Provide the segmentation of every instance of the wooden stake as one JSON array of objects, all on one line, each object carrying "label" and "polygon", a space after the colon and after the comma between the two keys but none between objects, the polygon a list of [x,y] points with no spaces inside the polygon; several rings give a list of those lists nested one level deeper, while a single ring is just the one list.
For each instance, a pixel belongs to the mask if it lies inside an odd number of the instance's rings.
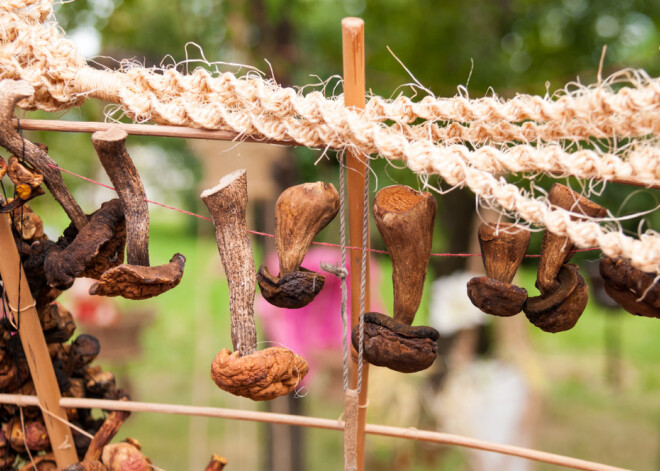
[{"label": "wooden stake", "polygon": [[[343,18],[342,24],[344,98],[346,107],[365,108],[364,26],[363,20],[358,18]],[[347,150],[346,156],[350,245],[354,247],[362,247],[365,176],[367,169],[366,161],[363,156]],[[357,470],[364,470],[364,448],[368,387],[368,364],[364,361],[362,371],[361,390],[359,396],[357,440]],[[360,305],[361,265],[362,251],[353,249],[349,251],[350,261],[351,289],[351,329],[359,323]],[[358,382],[357,354],[353,348],[352,355],[351,388],[356,389]],[[367,257],[365,311],[370,311],[370,283],[369,256]],[[367,249],[369,244],[367,234]]]},{"label": "wooden stake", "polygon": [[[18,253],[11,230],[11,222],[8,214],[0,214],[0,272],[11,311],[20,310],[19,332],[37,394],[44,411],[43,415],[58,468],[64,468],[78,461],[71,431],[65,423],[54,418],[52,414],[66,421],[66,413],[59,403],[61,396],[33,298]],[[20,284],[20,305],[19,302],[19,282]]]}]

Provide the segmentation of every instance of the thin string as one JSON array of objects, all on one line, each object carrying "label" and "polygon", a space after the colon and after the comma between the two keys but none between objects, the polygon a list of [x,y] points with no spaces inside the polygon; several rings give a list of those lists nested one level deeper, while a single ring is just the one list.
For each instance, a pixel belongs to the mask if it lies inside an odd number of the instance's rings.
[{"label": "thin string", "polygon": [[[47,164],[52,168],[89,182],[111,190],[116,191],[114,187],[102,183],[52,164]],[[211,221],[211,218],[199,214],[151,200],[145,199],[146,202],[156,205],[204,220]],[[445,257],[481,257],[482,253],[431,253],[430,256]],[[311,243],[315,245],[338,248],[342,245],[325,242],[317,242],[315,241]],[[273,234],[251,230],[248,230],[249,233],[260,236],[274,238]],[[367,252],[389,255],[389,251],[367,248]],[[572,250],[571,253],[584,252],[599,250],[599,247]],[[346,247],[347,250],[362,250],[362,248],[348,245]],[[535,254],[524,255],[527,258],[537,258],[541,255]]]},{"label": "thin string", "polygon": [[[349,335],[347,318],[348,300],[346,276],[341,279],[342,302],[341,311],[343,333],[342,337],[343,359],[343,388],[345,392],[348,389],[349,383],[348,349],[348,337]],[[346,239],[345,216],[345,153],[341,153],[339,164],[340,208],[340,242],[341,264],[342,269],[346,272]]]},{"label": "thin string", "polygon": [[357,393],[361,393],[362,381],[363,358],[364,346],[364,320],[366,295],[367,271],[367,257],[368,253],[367,249],[368,239],[368,224],[369,212],[368,208],[369,202],[369,174],[370,170],[368,157],[365,155],[364,182],[363,215],[362,226],[362,244],[360,297],[359,335]]}]

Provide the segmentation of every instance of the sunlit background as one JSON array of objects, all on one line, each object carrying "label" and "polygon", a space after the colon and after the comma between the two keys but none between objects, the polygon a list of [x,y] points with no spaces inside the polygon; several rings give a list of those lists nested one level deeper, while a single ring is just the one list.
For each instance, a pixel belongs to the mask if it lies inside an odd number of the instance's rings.
[{"label": "sunlit background", "polygon": [[[418,82],[438,96],[532,93],[549,94],[571,83],[590,84],[624,68],[644,68],[652,77],[660,74],[660,0],[476,0],[472,1],[326,0],[78,0],[57,6],[57,20],[85,57],[99,67],[120,68],[122,59],[143,65],[191,70],[196,67],[242,74],[256,70],[286,86],[311,85],[329,95],[341,94],[341,17],[360,15],[366,22],[367,91],[387,97],[422,94]],[[465,282],[482,269],[480,258],[434,257],[429,268],[425,297],[414,324],[433,325],[441,331],[440,357],[429,371],[408,376],[371,368],[368,420],[375,423],[453,432],[640,470],[660,470],[660,321],[632,316],[610,305],[593,290],[588,308],[573,331],[552,335],[533,328],[522,315],[509,319],[490,319],[474,310],[465,294]],[[339,318],[338,287],[330,282],[331,307],[284,314],[268,308],[257,292],[257,322],[263,347],[280,342],[305,352],[313,372],[295,396],[260,405],[217,390],[209,375],[210,362],[219,349],[230,346],[228,294],[210,222],[151,205],[151,264],[166,263],[175,251],[188,257],[181,286],[151,301],[105,300],[79,321],[80,330],[94,332],[102,341],[102,365],[114,372],[135,400],[275,411],[339,419],[342,409],[340,337],[329,334]],[[273,233],[274,201],[284,188],[301,182],[320,180],[339,183],[335,156],[306,149],[161,138],[129,137],[129,151],[141,175],[150,199],[207,216],[198,194],[234,168],[247,167],[250,193],[249,228]],[[228,470],[336,470],[342,467],[342,436],[339,432],[269,426],[246,422],[135,413],[118,435],[136,437],[156,466],[169,470],[202,470],[213,452],[228,458]],[[388,438],[367,437],[367,469],[427,470],[549,470],[553,467],[490,454]],[[474,230],[486,212],[477,212],[473,194],[459,189],[439,196],[433,251],[447,253],[477,252]],[[51,156],[64,168],[108,184],[87,134],[28,133],[28,138],[48,144]],[[658,192],[610,185],[591,197],[618,216],[653,210],[658,204]],[[374,302],[385,313],[392,310],[391,267],[387,257],[373,256]],[[115,107],[91,101],[65,114],[30,113],[25,116],[70,120],[121,119]],[[85,211],[91,212],[114,193],[66,174],[64,178]],[[408,171],[376,161],[371,191],[399,182],[421,188],[421,182]],[[55,240],[67,224],[64,213],[47,196],[30,203],[43,217],[49,237]],[[624,228],[631,233],[660,226],[658,215],[652,212],[626,221]],[[534,293],[536,259],[525,260],[517,283]],[[67,293],[63,303],[80,316],[79,307],[88,302],[82,285]],[[271,238],[251,238],[258,265],[275,250]],[[585,278],[598,266],[599,252],[576,255]],[[338,259],[337,249],[311,253],[305,266]],[[336,220],[317,239],[339,243]],[[528,252],[539,253],[541,233],[535,233]],[[374,227],[371,246],[383,249],[383,242]],[[536,182],[546,189],[552,182],[545,177]],[[430,184],[446,189],[442,182],[431,180]]]}]

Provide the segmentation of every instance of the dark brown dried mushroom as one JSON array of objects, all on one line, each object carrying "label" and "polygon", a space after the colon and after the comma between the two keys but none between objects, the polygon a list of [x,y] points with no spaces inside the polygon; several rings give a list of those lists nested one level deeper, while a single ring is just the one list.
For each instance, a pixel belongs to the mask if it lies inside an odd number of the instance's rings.
[{"label": "dark brown dried mushroom", "polygon": [[[585,308],[588,300],[588,289],[586,283],[578,271],[578,266],[567,264],[572,256],[573,245],[568,237],[555,235],[546,230],[543,240],[536,285],[542,296],[528,298],[524,311],[531,322],[542,330],[555,333],[570,329],[575,325]],[[555,183],[548,194],[548,201],[553,205],[571,211],[575,219],[584,218],[600,218],[606,215],[607,210],[563,185]]]},{"label": "dark brown dried mushroom", "polygon": [[234,354],[226,349],[221,350],[212,363],[211,375],[217,386],[228,392],[255,400],[269,400],[291,392],[307,373],[308,367],[304,359],[286,348],[273,347],[257,352],[256,347],[256,329],[253,310],[256,281],[254,260],[248,237],[246,221],[247,195],[246,170],[238,170],[222,178],[217,186],[202,192],[201,197],[208,208],[215,226],[217,245],[228,282],[230,295],[231,331]]},{"label": "dark brown dried mushroom", "polygon": [[149,216],[144,187],[125,145],[127,133],[118,128],[111,128],[106,131],[97,131],[92,136],[92,141],[101,162],[117,191],[126,219],[126,258],[127,263],[110,269],[103,273],[89,291],[91,295],[120,296],[130,299],[139,300],[156,296],[178,285],[183,275],[185,257],[178,253],[174,255],[168,264],[151,267],[149,261],[148,244],[149,240]]},{"label": "dark brown dried mushroom", "polygon": [[[119,264],[123,259],[123,252],[124,216],[121,203],[117,198],[104,203],[91,217],[87,225],[77,234],[72,242],[62,247],[58,246],[51,249],[46,257],[44,266],[49,285],[61,289],[68,289],[73,283],[76,277],[82,276],[89,267],[93,267],[102,262],[108,268]],[[114,253],[109,257],[104,247],[108,243]]]},{"label": "dark brown dried mushroom", "polygon": [[534,325],[547,332],[555,333],[568,330],[575,326],[586,306],[588,301],[588,288],[584,279],[579,273],[576,264],[565,264],[561,268],[556,279],[558,286],[552,291],[540,296],[528,298],[523,310],[527,317]]},{"label": "dark brown dried mushroom", "polygon": [[511,283],[528,247],[530,236],[529,230],[509,223],[502,223],[494,224],[484,223],[479,226],[478,234],[482,257],[486,272],[486,276],[472,278],[468,283],[468,296],[474,305],[484,312],[489,314],[506,317],[515,315],[522,311],[523,306],[527,298],[527,291],[523,288],[516,286]]},{"label": "dark brown dried mushroom", "polygon": [[300,308],[310,303],[321,290],[325,280],[324,276],[300,267],[305,255],[315,237],[337,214],[339,207],[339,196],[333,184],[320,182],[302,184],[288,188],[278,198],[275,211],[276,223],[276,231],[275,235],[280,267],[279,277],[272,275],[265,266],[260,266],[257,277],[262,295],[268,302],[276,306],[291,309]]},{"label": "dark brown dried mushroom", "polygon": [[[380,366],[385,366],[393,370],[407,373],[420,371],[429,367],[437,357],[437,340],[440,334],[432,327],[411,327],[422,297],[423,289],[432,241],[434,220],[436,212],[436,201],[430,193],[422,193],[403,185],[395,185],[380,190],[376,195],[373,206],[375,221],[390,254],[393,269],[394,311],[393,318],[379,313],[365,313],[364,342],[364,355],[368,362]],[[355,349],[359,350],[359,325],[352,330],[352,342]]]},{"label": "dark brown dried mushroom", "polygon": [[660,283],[655,282],[656,274],[644,272],[632,266],[628,260],[620,259],[615,260],[607,256],[600,263],[600,273],[603,279],[606,293],[623,308],[627,311],[635,315],[654,318],[660,318]]},{"label": "dark brown dried mushroom", "polygon": [[[398,322],[386,315],[375,312],[365,313],[364,346],[365,359],[370,363],[377,366],[384,366],[399,372],[408,373],[419,371],[431,367],[437,356],[437,341],[439,337],[438,331],[430,327],[422,326],[409,326]],[[353,328],[351,340],[354,346],[359,344],[359,329]]]},{"label": "dark brown dried mushroom", "polygon": [[[543,237],[541,256],[539,263],[537,278],[537,287],[541,293],[554,291],[558,284],[556,277],[562,265],[569,262],[573,254],[574,246],[568,237],[556,235],[546,230]],[[554,206],[568,210],[575,214],[574,219],[585,218],[602,218],[607,214],[607,210],[564,185],[555,182],[548,195],[548,201]]]}]

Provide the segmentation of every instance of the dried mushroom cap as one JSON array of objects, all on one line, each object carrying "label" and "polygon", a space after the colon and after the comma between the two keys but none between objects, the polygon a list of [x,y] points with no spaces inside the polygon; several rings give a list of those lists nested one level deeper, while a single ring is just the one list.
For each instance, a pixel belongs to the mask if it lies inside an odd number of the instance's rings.
[{"label": "dried mushroom cap", "polygon": [[295,271],[287,274],[281,277],[277,277],[271,274],[266,266],[261,266],[257,274],[257,280],[259,284],[262,296],[271,304],[278,307],[292,309],[302,307],[310,303],[323,288],[325,280],[324,276],[301,267],[299,271]]},{"label": "dried mushroom cap", "polygon": [[23,206],[23,211],[16,211],[12,214],[14,230],[26,241],[44,239],[43,223],[41,217],[32,211],[30,207],[27,204]]},{"label": "dried mushroom cap", "polygon": [[606,293],[623,308],[630,313],[646,317],[660,318],[660,289],[655,281],[656,275],[644,272],[632,266],[628,260],[620,259],[615,260],[607,256],[600,264],[600,273],[603,279]]},{"label": "dried mushroom cap", "polygon": [[286,189],[278,198],[275,211],[276,223],[275,235],[280,267],[279,276],[273,276],[264,266],[260,267],[257,278],[263,297],[270,303],[276,306],[292,309],[304,307],[312,301],[324,286],[324,277],[300,267],[305,255],[315,237],[337,214],[339,207],[339,195],[331,183],[315,182],[297,185]]},{"label": "dried mushroom cap", "polygon": [[217,386],[230,393],[257,401],[270,400],[289,393],[296,387],[308,372],[307,362],[301,357],[288,349],[280,347],[273,347],[240,357],[238,352],[232,352],[227,349],[222,349],[212,363],[211,372],[212,377]]},{"label": "dried mushroom cap", "polygon": [[43,183],[43,176],[36,172],[30,169],[19,161],[18,157],[12,155],[9,159],[7,169],[7,173],[9,177],[15,185],[27,184],[31,188],[35,188]]},{"label": "dried mushroom cap", "polygon": [[112,247],[120,247],[116,259],[106,258],[106,266],[114,266],[122,261],[120,255],[123,250],[123,211],[119,199],[113,199],[103,204],[91,217],[87,225],[76,235],[74,240],[64,248],[52,249],[46,258],[44,266],[49,285],[61,289],[68,289],[78,277],[90,266],[94,266],[99,263],[98,256],[105,244],[111,241]]},{"label": "dried mushroom cap", "polygon": [[521,312],[528,296],[527,291],[523,288],[485,276],[472,278],[468,283],[467,288],[467,293],[469,298],[474,305],[482,311],[488,314],[504,317],[512,316]]},{"label": "dried mushroom cap", "polygon": [[101,276],[99,280],[90,287],[89,294],[105,296],[121,296],[128,299],[139,300],[150,298],[161,294],[177,286],[182,278],[186,259],[182,254],[176,253],[168,264],[149,267],[134,265],[123,264],[108,270]]},{"label": "dried mushroom cap", "polygon": [[568,330],[575,326],[586,306],[588,301],[588,288],[584,279],[579,273],[577,265],[565,264],[561,268],[557,277],[558,286],[555,290],[544,295],[528,298],[523,310],[530,322],[544,331],[554,333]]},{"label": "dried mushroom cap", "polygon": [[152,471],[153,467],[151,463],[137,447],[130,443],[123,442],[121,443],[113,443],[105,446],[102,453],[102,463],[111,471]]},{"label": "dried mushroom cap", "polygon": [[7,164],[5,160],[0,156],[0,180],[7,172]]},{"label": "dried mushroom cap", "polygon": [[[422,326],[411,326],[401,323],[386,315],[374,312],[364,314],[364,357],[370,363],[377,366],[383,366],[399,372],[410,373],[423,370],[431,366],[437,357],[437,341],[439,337],[438,331],[430,327]],[[359,324],[353,328],[351,338],[354,348],[359,350]]]}]

